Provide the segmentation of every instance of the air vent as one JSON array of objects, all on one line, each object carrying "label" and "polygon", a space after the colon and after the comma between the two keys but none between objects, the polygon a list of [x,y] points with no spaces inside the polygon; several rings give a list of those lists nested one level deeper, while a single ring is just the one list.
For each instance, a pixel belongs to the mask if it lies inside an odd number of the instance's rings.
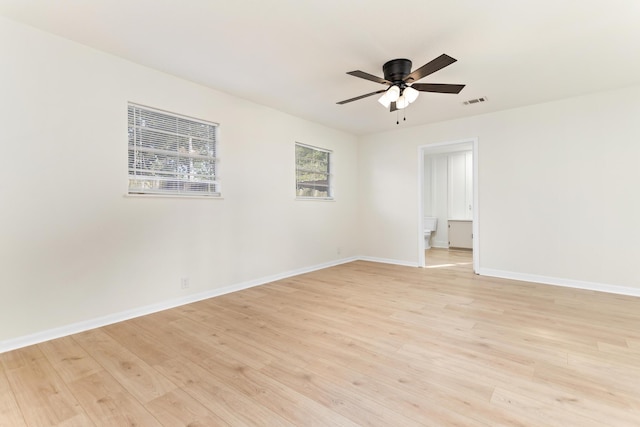
[{"label": "air vent", "polygon": [[468,105],[485,102],[489,100],[488,99],[487,97],[479,97],[481,98],[471,99],[463,102],[464,105]]}]

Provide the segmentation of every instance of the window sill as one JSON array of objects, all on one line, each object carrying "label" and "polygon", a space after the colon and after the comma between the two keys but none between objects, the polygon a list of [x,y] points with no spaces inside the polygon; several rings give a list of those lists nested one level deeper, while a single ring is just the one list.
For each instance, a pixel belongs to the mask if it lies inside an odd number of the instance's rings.
[{"label": "window sill", "polygon": [[191,199],[196,199],[219,200],[224,200],[223,196],[212,196],[184,194],[164,194],[142,193],[128,193],[123,196],[129,198],[168,198]]},{"label": "window sill", "polygon": [[295,200],[298,201],[318,201],[331,202],[335,201],[335,198],[331,197],[296,197]]}]

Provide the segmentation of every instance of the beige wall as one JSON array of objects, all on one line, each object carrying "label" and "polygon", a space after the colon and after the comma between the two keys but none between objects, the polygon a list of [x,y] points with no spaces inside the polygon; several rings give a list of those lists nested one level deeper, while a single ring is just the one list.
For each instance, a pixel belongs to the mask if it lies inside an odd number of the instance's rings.
[{"label": "beige wall", "polygon": [[[0,169],[0,342],[10,339],[197,294],[352,257],[358,254],[356,223],[357,139],[353,136],[275,111],[120,59],[25,26],[0,18],[0,107],[3,165]],[[127,197],[127,105],[129,101],[220,123],[220,147],[223,200]],[[336,194],[335,202],[295,201],[294,146],[296,141],[334,150]],[[180,277],[190,277],[190,289],[180,290]]]}]

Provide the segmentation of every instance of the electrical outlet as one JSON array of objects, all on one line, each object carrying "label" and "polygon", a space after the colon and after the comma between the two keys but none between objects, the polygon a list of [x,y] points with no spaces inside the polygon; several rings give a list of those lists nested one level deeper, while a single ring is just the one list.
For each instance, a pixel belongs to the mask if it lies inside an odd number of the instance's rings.
[{"label": "electrical outlet", "polygon": [[189,288],[190,283],[189,282],[189,278],[187,277],[182,277],[180,283],[180,285],[181,289],[185,289]]}]

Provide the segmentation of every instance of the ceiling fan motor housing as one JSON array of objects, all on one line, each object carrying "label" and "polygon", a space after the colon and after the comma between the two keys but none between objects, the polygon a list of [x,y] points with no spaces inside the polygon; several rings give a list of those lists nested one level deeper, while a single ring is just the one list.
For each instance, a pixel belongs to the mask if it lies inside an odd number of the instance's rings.
[{"label": "ceiling fan motor housing", "polygon": [[383,71],[385,80],[398,84],[402,83],[404,78],[410,74],[411,72],[412,61],[407,59],[395,59],[385,63],[383,66]]}]

